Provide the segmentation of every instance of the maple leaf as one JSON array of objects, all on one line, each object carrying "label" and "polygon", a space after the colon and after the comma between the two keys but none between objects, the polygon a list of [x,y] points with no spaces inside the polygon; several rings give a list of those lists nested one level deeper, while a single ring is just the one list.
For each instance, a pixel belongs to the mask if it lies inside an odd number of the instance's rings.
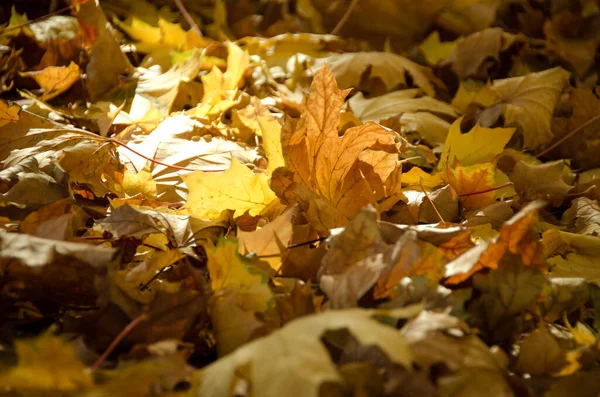
[{"label": "maple leaf", "polygon": [[0,128],[8,124],[16,122],[19,120],[19,115],[21,108],[17,105],[10,105],[5,101],[0,99]]},{"label": "maple leaf", "polygon": [[444,146],[444,150],[441,155],[438,167],[441,170],[445,164],[453,164],[455,160],[459,161],[462,166],[469,166],[492,161],[498,155],[502,152],[504,148],[511,138],[514,132],[514,128],[486,128],[476,124],[471,130],[463,134],[460,127],[463,117],[461,117],[452,124],[448,132]]},{"label": "maple leaf", "polygon": [[36,82],[44,91],[39,100],[45,101],[53,98],[65,92],[81,78],[81,72],[79,66],[72,61],[68,66],[58,67],[50,66],[40,71],[20,73],[23,77],[32,77]]},{"label": "maple leaf", "polygon": [[490,163],[484,163],[467,166],[463,166],[459,163],[453,167],[447,165],[442,174],[444,179],[456,192],[460,196],[462,205],[467,209],[475,209],[484,207],[495,201],[496,193],[494,190],[496,178],[496,167]]},{"label": "maple leaf", "polygon": [[81,392],[93,387],[92,375],[86,371],[86,366],[78,358],[74,345],[66,341],[62,337],[53,335],[47,332],[34,339],[15,341],[15,348],[18,358],[18,365],[0,375],[0,385],[5,388],[11,388],[33,394]]},{"label": "maple leaf", "polygon": [[537,149],[551,142],[553,138],[551,127],[552,114],[562,91],[568,84],[569,73],[560,68],[555,68],[536,73],[531,73],[525,76],[496,80],[491,88],[491,94],[497,96],[497,103],[501,104],[506,126],[518,126],[524,138],[524,144],[525,148]]},{"label": "maple leaf", "polygon": [[540,164],[530,164],[521,160],[515,166],[510,176],[511,181],[513,181],[516,189],[525,199],[530,200],[541,199],[549,202],[556,206],[560,204],[566,197],[567,193],[573,188],[573,183],[575,176],[567,165],[561,160]]},{"label": "maple leaf", "polygon": [[387,130],[372,122],[346,130],[342,137],[338,136],[339,113],[342,107],[346,92],[339,90],[334,77],[328,66],[324,66],[316,76],[311,86],[311,92],[305,101],[303,116],[298,120],[289,118],[284,127],[282,139],[287,168],[293,172],[296,193],[303,204],[308,217],[317,229],[324,233],[330,228],[343,225],[365,205],[370,203],[383,209],[378,201],[390,197],[395,201],[393,196],[399,192],[401,167],[398,157],[397,136],[393,131]]},{"label": "maple leaf", "polygon": [[446,283],[451,285],[460,283],[485,268],[492,269],[498,268],[500,261],[506,252],[519,256],[524,266],[532,268],[538,272],[548,269],[543,254],[543,248],[533,228],[537,222],[537,211],[544,206],[543,202],[535,201],[530,203],[504,224],[498,236],[493,239],[488,243],[481,243],[467,251],[446,265]]},{"label": "maple leaf", "polygon": [[355,53],[337,54],[322,59],[319,59],[314,68],[319,68],[323,65],[328,64],[340,87],[346,88],[359,86],[362,76],[366,72],[367,76],[380,78],[383,82],[387,90],[390,91],[399,85],[406,85],[406,80],[405,73],[408,72],[412,77],[416,85],[420,87],[427,95],[435,96],[435,89],[430,80],[430,76],[427,75],[427,68],[413,62],[408,59],[396,54],[381,52],[359,52]]},{"label": "maple leaf", "polygon": [[229,169],[223,173],[211,173],[198,171],[182,176],[189,190],[189,195],[185,208],[196,217],[207,219],[215,219],[219,217],[222,211],[233,210],[233,216],[238,217],[248,211],[249,215],[255,216],[265,209],[269,203],[276,199],[275,193],[269,188],[267,177],[263,174],[253,174],[251,170],[234,159]]},{"label": "maple leaf", "polygon": [[[572,160],[572,164],[574,168],[581,168],[588,169],[600,167],[600,156],[595,156],[600,148],[600,139],[597,132],[600,128],[600,120],[593,121],[593,118],[597,116],[600,112],[600,101],[592,91],[578,87],[572,90],[569,96],[568,104],[570,117],[554,117],[552,121],[552,129],[554,136],[554,142],[562,142],[547,155],[552,159],[556,159],[567,158]],[[565,141],[561,141],[568,134],[577,129],[583,127],[583,129]]]},{"label": "maple leaf", "polygon": [[252,232],[245,232],[238,229],[237,236],[240,246],[240,254],[245,255],[254,253],[265,260],[277,272],[281,266],[281,257],[285,253],[292,238],[292,217],[294,213],[294,208],[288,210],[263,227]]},{"label": "maple leaf", "polygon": [[238,243],[233,240],[220,239],[215,247],[207,247],[208,267],[211,277],[211,286],[215,296],[212,302],[212,320],[218,342],[218,349],[220,356],[229,353],[248,341],[253,333],[263,324],[255,318],[255,313],[264,313],[271,308],[274,303],[274,296],[267,283],[269,278],[257,268],[253,262],[238,254]]},{"label": "maple leaf", "polygon": [[428,112],[438,114],[449,117],[457,117],[456,111],[452,106],[428,96],[415,98],[418,94],[418,89],[408,89],[393,92],[373,98],[365,99],[362,93],[358,93],[349,100],[349,106],[355,115],[362,121],[374,121],[407,113]]},{"label": "maple leaf", "polygon": [[[231,354],[203,369],[196,377],[199,386],[196,394],[202,396],[226,396],[230,394],[229,387],[239,369],[244,368],[250,382],[263,396],[297,394],[308,397],[316,397],[320,395],[320,386],[327,381],[339,383],[341,378],[320,337],[328,330],[347,329],[361,344],[378,346],[393,362],[404,365],[410,365],[411,353],[407,344],[396,329],[379,323],[372,318],[377,312],[372,310],[350,309],[307,316],[290,323],[270,335],[247,344]],[[409,307],[403,317],[410,312]]]}]

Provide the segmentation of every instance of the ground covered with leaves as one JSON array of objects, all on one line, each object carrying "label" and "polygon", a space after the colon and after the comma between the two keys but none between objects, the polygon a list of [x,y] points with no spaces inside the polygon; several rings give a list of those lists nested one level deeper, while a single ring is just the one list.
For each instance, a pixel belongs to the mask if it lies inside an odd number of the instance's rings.
[{"label": "ground covered with leaves", "polygon": [[104,1],[2,1],[0,39],[0,394],[10,396],[478,396],[600,396],[600,54],[600,4],[593,0],[304,0]]}]

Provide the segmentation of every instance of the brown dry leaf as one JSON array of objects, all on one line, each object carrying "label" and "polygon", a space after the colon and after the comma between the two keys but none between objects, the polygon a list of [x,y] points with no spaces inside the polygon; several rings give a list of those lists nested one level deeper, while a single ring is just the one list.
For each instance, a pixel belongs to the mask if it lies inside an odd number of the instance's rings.
[{"label": "brown dry leaf", "polygon": [[11,298],[28,300],[45,299],[66,304],[83,305],[94,305],[96,300],[95,283],[98,277],[105,273],[107,267],[115,258],[117,253],[116,249],[87,244],[66,242],[41,238],[24,234],[9,233],[0,229],[0,266],[5,275],[4,283],[6,287],[2,294],[9,293]]},{"label": "brown dry leaf", "polygon": [[[597,16],[589,15],[592,17],[587,20],[583,16],[575,15],[568,10],[563,11],[555,14],[544,23],[544,33],[546,36],[546,44],[549,52],[555,54],[563,60],[571,65],[575,71],[579,76],[583,76],[593,63],[597,48],[600,43],[600,35],[595,29],[591,28],[597,21]],[[575,30],[571,27],[579,25],[581,28]]]},{"label": "brown dry leaf", "polygon": [[[66,176],[62,170],[55,168],[46,173],[41,170],[37,161],[33,156],[15,165],[3,169],[0,173],[0,186],[2,187],[0,195],[0,205],[7,207],[13,205],[27,211],[31,211],[70,196]],[[17,213],[11,214],[16,217]]]},{"label": "brown dry leaf", "polygon": [[[311,223],[320,233],[328,233],[328,229],[343,225],[363,207],[368,204],[372,204],[382,210],[396,201],[395,195],[399,192],[400,184],[401,165],[398,157],[399,139],[395,133],[374,123],[369,123],[346,130],[342,137],[338,136],[339,115],[346,93],[339,90],[334,77],[328,66],[324,66],[316,76],[311,86],[311,92],[305,101],[303,113],[301,119],[288,119],[282,134],[283,147],[286,158],[286,167],[293,172],[293,187]],[[273,177],[272,183],[281,183],[282,174]],[[388,203],[378,203],[385,199]]]},{"label": "brown dry leaf", "polygon": [[518,361],[516,365],[520,372],[529,374],[532,376],[551,375],[557,372],[567,364],[566,359],[566,352],[561,347],[559,343],[546,327],[543,327],[530,334],[518,344],[520,345]]},{"label": "brown dry leaf", "polygon": [[504,224],[498,236],[487,243],[482,242],[446,265],[446,283],[451,285],[460,283],[468,279],[474,274],[485,268],[496,269],[506,251],[519,256],[524,266],[545,271],[547,267],[543,253],[543,247],[534,228],[537,224],[538,210],[544,206],[543,202],[535,201],[530,203]]},{"label": "brown dry leaf", "polygon": [[321,288],[327,295],[332,308],[337,309],[355,307],[358,301],[375,283],[383,270],[387,266],[386,259],[387,246],[381,237],[377,222],[377,212],[373,207],[369,206],[364,208],[354,217],[350,221],[341,233],[330,237],[330,249],[322,260],[322,264],[318,275]]},{"label": "brown dry leaf", "polygon": [[524,138],[524,148],[537,149],[550,143],[553,138],[551,127],[552,114],[563,89],[568,86],[569,73],[562,68],[554,68],[536,73],[531,73],[522,77],[517,77],[494,81],[491,91],[498,97],[498,102],[502,104],[502,111],[505,121],[504,125],[508,127],[518,127]]},{"label": "brown dry leaf", "polygon": [[397,286],[404,277],[413,276],[424,276],[431,280],[440,281],[444,276],[444,266],[447,261],[443,251],[432,244],[418,239],[416,231],[408,231],[402,236],[394,246],[392,256],[395,263],[388,265],[379,278],[375,287],[374,296],[378,300],[389,296],[393,288]]},{"label": "brown dry leaf", "polygon": [[[562,158],[571,159],[574,168],[593,169],[591,168],[600,167],[600,156],[595,155],[600,151],[600,120],[596,120],[588,125],[552,150],[548,155],[553,159],[558,159]],[[569,133],[587,122],[589,122],[600,113],[600,101],[596,95],[591,91],[586,89],[577,87],[571,91],[568,102],[572,114],[568,118],[562,117],[555,117],[552,122],[552,130],[555,137],[553,142],[563,138]]]},{"label": "brown dry leaf", "polygon": [[360,52],[354,53],[336,54],[322,59],[318,59],[313,70],[319,70],[324,64],[328,64],[340,87],[345,89],[359,86],[363,78],[379,78],[385,85],[388,92],[399,86],[406,87],[406,73],[410,74],[415,84],[423,90],[429,96],[435,96],[435,89],[432,83],[428,68],[415,63],[397,54],[381,52]]},{"label": "brown dry leaf", "polygon": [[572,229],[575,233],[589,235],[600,236],[600,205],[598,200],[591,200],[585,197],[581,197],[574,199],[570,207],[563,215],[562,222],[569,225],[572,225]]},{"label": "brown dry leaf", "polygon": [[487,79],[489,75],[489,70],[499,59],[500,52],[509,48],[516,41],[516,36],[505,32],[500,28],[488,28],[472,34],[457,43],[454,51],[442,64],[451,64],[453,70],[462,81],[468,78],[483,79]]},{"label": "brown dry leaf", "polygon": [[349,106],[353,113],[362,121],[375,121],[407,113],[427,112],[453,118],[458,116],[457,112],[451,105],[428,96],[417,97],[419,89],[408,89],[404,90],[396,91],[373,98],[366,99],[360,91],[349,100]]},{"label": "brown dry leaf", "polygon": [[78,19],[83,38],[84,47],[88,50],[90,60],[86,68],[86,86],[88,93],[94,101],[120,83],[121,75],[126,75],[134,69],[128,59],[122,51],[98,1],[79,2],[75,15]]},{"label": "brown dry leaf", "polygon": [[567,193],[572,190],[575,176],[565,162],[561,160],[536,165],[527,163],[521,160],[514,167],[510,176],[515,188],[526,200],[530,201],[538,199],[545,200],[556,206],[560,205],[566,197]]}]

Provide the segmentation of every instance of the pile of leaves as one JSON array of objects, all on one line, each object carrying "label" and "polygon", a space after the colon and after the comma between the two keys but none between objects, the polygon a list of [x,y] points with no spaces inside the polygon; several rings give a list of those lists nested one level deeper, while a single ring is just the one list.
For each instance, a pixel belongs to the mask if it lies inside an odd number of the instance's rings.
[{"label": "pile of leaves", "polygon": [[49,14],[32,21],[16,6],[0,30],[0,385],[3,395],[134,396],[598,396],[600,392],[600,148],[600,6],[593,0],[385,0],[179,1],[74,0],[69,4],[53,1]]}]

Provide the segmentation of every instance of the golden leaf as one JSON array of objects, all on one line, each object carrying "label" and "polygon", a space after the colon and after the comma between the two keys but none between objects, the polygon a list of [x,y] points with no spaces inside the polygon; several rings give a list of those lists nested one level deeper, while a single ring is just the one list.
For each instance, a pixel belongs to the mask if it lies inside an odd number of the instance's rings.
[{"label": "golden leaf", "polygon": [[205,219],[217,219],[223,210],[234,210],[233,216],[238,217],[248,211],[251,216],[258,215],[270,203],[276,198],[275,194],[269,187],[266,175],[262,174],[256,174],[233,158],[230,168],[222,173],[216,173],[197,171],[182,177],[189,190],[189,196],[185,207],[192,215]]},{"label": "golden leaf", "polygon": [[19,115],[21,108],[17,105],[10,105],[4,100],[0,99],[0,128],[8,124],[16,122],[20,119]]},{"label": "golden leaf", "polygon": [[[393,132],[371,122],[347,129],[341,138],[338,134],[340,112],[347,92],[339,90],[333,74],[326,64],[315,77],[311,86],[311,91],[305,101],[303,114],[300,119],[288,119],[282,132],[282,142],[288,170],[292,170],[297,194],[313,225],[323,232],[330,228],[344,225],[351,218],[365,205],[370,204],[381,210],[382,206],[381,200],[388,198],[395,202],[394,196],[400,192],[401,165],[398,158],[398,136]],[[274,183],[280,182],[274,177]]]}]

